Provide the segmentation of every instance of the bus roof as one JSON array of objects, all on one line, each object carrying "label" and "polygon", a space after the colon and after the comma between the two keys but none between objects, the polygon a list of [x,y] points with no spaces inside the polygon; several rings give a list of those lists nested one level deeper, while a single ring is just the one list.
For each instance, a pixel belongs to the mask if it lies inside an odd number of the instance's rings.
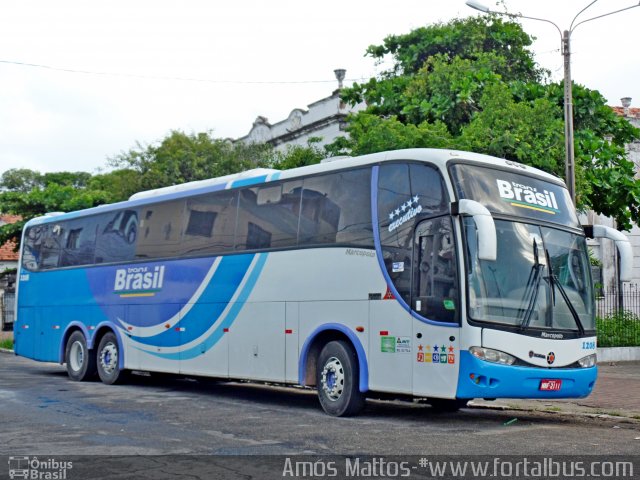
[{"label": "bus roof", "polygon": [[561,179],[541,170],[515,162],[487,155],[457,150],[416,148],[382,152],[356,157],[347,157],[283,171],[272,169],[258,168],[230,175],[139,192],[131,196],[129,200],[73,212],[37,217],[29,221],[26,226],[54,221],[73,219],[77,217],[102,213],[123,208],[131,208],[160,201],[164,201],[221,190],[266,183],[273,181],[290,179],[345,169],[397,160],[413,160],[429,162],[444,170],[450,161],[461,160],[513,171],[519,173],[537,176],[554,183],[562,183]]}]

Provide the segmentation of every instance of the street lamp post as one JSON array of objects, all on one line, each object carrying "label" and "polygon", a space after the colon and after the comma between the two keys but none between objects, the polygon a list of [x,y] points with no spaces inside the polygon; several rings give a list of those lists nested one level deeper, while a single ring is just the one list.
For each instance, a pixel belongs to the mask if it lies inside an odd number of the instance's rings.
[{"label": "street lamp post", "polygon": [[500,15],[511,17],[528,19],[546,22],[554,26],[560,35],[561,41],[561,52],[564,58],[564,112],[565,134],[565,176],[567,187],[572,199],[575,204],[575,164],[573,122],[572,87],[571,68],[571,50],[570,41],[572,33],[581,24],[640,6],[640,1],[638,4],[587,19],[574,24],[577,18],[586,10],[599,0],[594,0],[575,15],[568,30],[561,31],[557,24],[551,21],[546,19],[490,10],[488,7],[477,1],[473,0],[467,0],[466,5],[484,13]]}]

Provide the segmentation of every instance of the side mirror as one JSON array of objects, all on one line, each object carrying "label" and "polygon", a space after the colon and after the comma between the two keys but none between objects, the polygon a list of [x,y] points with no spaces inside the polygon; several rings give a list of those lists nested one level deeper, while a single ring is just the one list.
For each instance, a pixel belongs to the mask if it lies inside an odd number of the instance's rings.
[{"label": "side mirror", "polygon": [[599,225],[587,225],[583,227],[588,238],[607,238],[614,241],[619,253],[620,261],[620,282],[628,282],[632,280],[633,257],[633,253],[631,245],[627,237],[620,232],[610,227]]},{"label": "side mirror", "polygon": [[478,202],[473,200],[463,199],[458,202],[451,203],[450,210],[452,215],[468,215],[473,217],[477,229],[478,245],[478,258],[481,260],[495,261],[497,257],[497,243],[495,223],[488,209]]}]

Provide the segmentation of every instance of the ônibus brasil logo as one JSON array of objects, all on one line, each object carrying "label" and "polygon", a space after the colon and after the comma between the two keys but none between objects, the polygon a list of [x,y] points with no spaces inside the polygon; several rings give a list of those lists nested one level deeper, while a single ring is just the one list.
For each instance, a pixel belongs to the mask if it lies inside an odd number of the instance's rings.
[{"label": "\u00f4nibus brasil logo", "polygon": [[559,212],[558,206],[554,192],[546,190],[540,191],[536,188],[530,186],[498,179],[496,180],[499,191],[499,194],[502,199],[517,207],[526,208],[551,214],[555,214]]},{"label": "\u00f4nibus brasil logo", "polygon": [[114,293],[122,297],[132,297],[153,296],[162,289],[164,278],[165,266],[148,267],[144,266],[140,267],[130,267],[116,270],[114,285]]}]

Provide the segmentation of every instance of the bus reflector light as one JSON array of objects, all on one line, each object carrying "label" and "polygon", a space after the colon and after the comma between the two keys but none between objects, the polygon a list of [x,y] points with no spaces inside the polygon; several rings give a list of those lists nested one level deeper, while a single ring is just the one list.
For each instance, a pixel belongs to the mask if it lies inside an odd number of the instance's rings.
[{"label": "bus reflector light", "polygon": [[364,332],[364,330],[365,330],[363,326],[357,326],[356,329],[356,331],[360,333]]},{"label": "bus reflector light", "polygon": [[52,328],[55,330],[59,330],[60,328],[60,326],[58,325],[54,325]]},{"label": "bus reflector light", "polygon": [[133,327],[132,326],[128,326],[127,329],[128,331],[132,331],[133,329]]},{"label": "bus reflector light", "polygon": [[90,330],[95,330],[95,326],[92,325],[87,328]]},{"label": "bus reflector light", "polygon": [[224,328],[223,331],[224,333],[228,333],[229,332],[229,328]]},{"label": "bus reflector light", "polygon": [[292,334],[293,332],[293,330],[291,329],[285,329],[285,334]]},{"label": "bus reflector light", "polygon": [[172,326],[168,323],[163,326],[166,326],[164,327],[168,329]]},{"label": "bus reflector light", "polygon": [[491,349],[482,347],[478,347],[474,346],[469,349],[470,353],[477,358],[484,361],[505,365],[512,365],[515,361],[515,357],[501,351]]},{"label": "bus reflector light", "polygon": [[380,336],[388,336],[389,334],[390,333],[386,330],[383,330],[379,332]]}]

